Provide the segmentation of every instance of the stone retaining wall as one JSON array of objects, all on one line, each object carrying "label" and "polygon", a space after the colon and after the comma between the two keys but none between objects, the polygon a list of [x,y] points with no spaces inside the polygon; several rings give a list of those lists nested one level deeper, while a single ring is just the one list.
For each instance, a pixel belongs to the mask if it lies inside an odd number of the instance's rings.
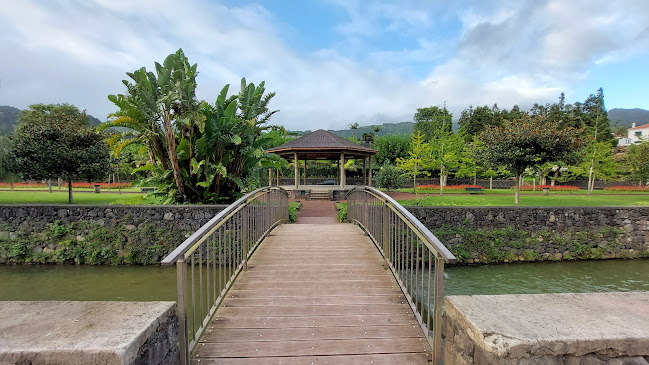
[{"label": "stone retaining wall", "polygon": [[649,207],[406,207],[409,211],[437,236],[458,258],[461,263],[527,261],[573,259],[624,258],[649,257]]},{"label": "stone retaining wall", "polygon": [[223,209],[226,205],[174,206],[121,206],[45,205],[0,206],[0,263],[75,263],[98,264],[156,264],[169,252],[179,245],[187,237]]},{"label": "stone retaining wall", "polygon": [[451,296],[445,298],[445,309],[442,333],[444,340],[443,355],[445,364],[454,365],[649,365],[649,293],[643,292],[623,293],[549,294],[527,295]]}]

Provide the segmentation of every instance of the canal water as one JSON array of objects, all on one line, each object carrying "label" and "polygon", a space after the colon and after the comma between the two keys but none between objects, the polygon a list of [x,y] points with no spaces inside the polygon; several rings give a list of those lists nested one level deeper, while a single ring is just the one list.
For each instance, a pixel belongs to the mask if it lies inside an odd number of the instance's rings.
[{"label": "canal water", "polygon": [[[607,260],[597,261],[553,262],[451,267],[445,267],[445,295],[496,294],[518,294],[576,292],[649,291],[649,260]],[[0,266],[0,300],[87,300],[110,301],[152,301],[176,299],[176,267],[144,266],[48,266],[24,265],[20,266]]]}]

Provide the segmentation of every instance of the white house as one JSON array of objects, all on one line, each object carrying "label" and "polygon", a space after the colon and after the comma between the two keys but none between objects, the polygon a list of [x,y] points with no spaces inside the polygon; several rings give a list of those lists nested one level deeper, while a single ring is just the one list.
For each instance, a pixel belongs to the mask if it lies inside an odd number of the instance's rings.
[{"label": "white house", "polygon": [[631,128],[627,129],[627,138],[620,138],[618,145],[621,146],[625,146],[639,143],[643,141],[649,141],[649,124],[646,124],[636,127],[635,123],[633,123]]}]

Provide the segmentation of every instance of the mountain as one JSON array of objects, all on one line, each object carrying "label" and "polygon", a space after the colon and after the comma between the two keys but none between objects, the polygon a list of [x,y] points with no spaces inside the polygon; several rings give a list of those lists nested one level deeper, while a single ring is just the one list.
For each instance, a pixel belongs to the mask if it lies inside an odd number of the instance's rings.
[{"label": "mountain", "polygon": [[[399,123],[387,123],[376,125],[382,128],[378,133],[379,136],[390,134],[411,134],[413,131],[414,123],[410,122],[401,122]],[[355,130],[356,137],[361,138],[364,133],[374,133],[373,126],[362,126]],[[352,136],[352,129],[345,129],[343,130],[328,130],[328,131],[337,135],[343,137],[347,138]],[[291,134],[295,133],[301,135],[306,134],[312,132],[312,130],[308,130],[304,131],[290,131]]]},{"label": "mountain", "polygon": [[[14,127],[17,123],[21,110],[17,108],[9,106],[0,106],[0,135],[5,135],[13,133]],[[88,115],[89,120],[91,125],[95,127],[102,123],[98,118],[93,117],[92,115]]]},{"label": "mountain", "polygon": [[13,129],[19,116],[21,110],[10,106],[0,106],[0,135],[4,135],[13,133]]},{"label": "mountain", "polygon": [[636,127],[637,126],[649,123],[649,110],[641,109],[637,108],[631,109],[627,109],[615,108],[608,111],[608,117],[611,122],[612,127],[617,123],[617,125],[629,128],[632,126],[632,123],[636,123]]}]

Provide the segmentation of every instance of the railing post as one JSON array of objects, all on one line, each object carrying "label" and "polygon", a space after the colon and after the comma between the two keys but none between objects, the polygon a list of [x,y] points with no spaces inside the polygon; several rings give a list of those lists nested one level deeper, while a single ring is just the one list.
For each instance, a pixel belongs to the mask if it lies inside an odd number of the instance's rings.
[{"label": "railing post", "polygon": [[248,271],[248,261],[247,261],[249,249],[249,228],[250,224],[249,220],[250,216],[249,211],[249,207],[247,204],[242,210],[241,238],[242,242],[242,256],[243,270]]},{"label": "railing post", "polygon": [[385,261],[387,266],[385,267],[389,267],[390,263],[390,254],[389,249],[390,251],[389,232],[389,214],[390,210],[387,205],[386,206],[384,202],[383,208],[382,227],[382,236],[381,238],[384,256]]},{"label": "railing post", "polygon": [[436,256],[435,258],[434,289],[434,295],[433,304],[434,308],[433,325],[433,355],[432,359],[433,365],[442,365],[442,327],[443,285],[444,259]]},{"label": "railing post", "polygon": [[187,270],[184,259],[180,259],[176,262],[177,268],[177,314],[179,326],[179,345],[180,365],[189,365],[189,354],[187,334],[187,312],[185,300],[185,287]]}]

